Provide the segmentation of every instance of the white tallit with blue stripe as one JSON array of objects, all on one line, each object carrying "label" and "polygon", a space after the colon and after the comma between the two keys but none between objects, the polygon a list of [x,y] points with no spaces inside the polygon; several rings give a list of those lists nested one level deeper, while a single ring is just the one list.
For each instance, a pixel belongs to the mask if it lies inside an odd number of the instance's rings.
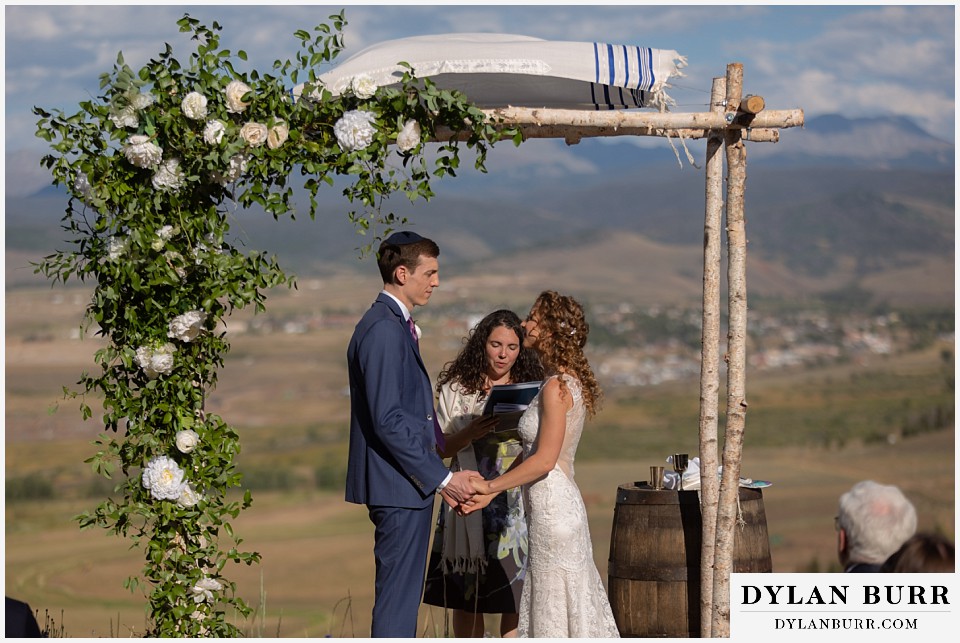
[{"label": "white tallit with blue stripe", "polygon": [[[414,37],[387,41],[368,47],[319,77],[319,81],[335,95],[347,91],[354,76],[367,75],[380,87],[397,83],[405,70],[397,63],[409,62],[418,78],[428,77],[441,88],[461,90],[474,104],[484,108],[509,106],[601,110],[652,107],[663,110],[672,103],[665,93],[670,78],[684,75],[679,71],[687,62],[675,51],[628,45],[588,42],[552,41],[518,35],[481,33],[460,33]],[[298,98],[303,89],[302,84],[293,90]]]}]

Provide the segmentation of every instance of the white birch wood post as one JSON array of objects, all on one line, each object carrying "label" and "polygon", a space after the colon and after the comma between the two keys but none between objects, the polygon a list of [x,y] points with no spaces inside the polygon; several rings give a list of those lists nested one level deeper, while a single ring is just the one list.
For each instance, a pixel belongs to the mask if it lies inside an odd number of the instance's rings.
[{"label": "white birch wood post", "polygon": [[[730,128],[726,134],[727,182],[726,227],[728,242],[728,306],[727,401],[723,456],[723,469],[720,488],[716,543],[713,593],[714,606],[712,628],[712,637],[729,637],[730,601],[729,594],[738,503],[740,468],[746,411],[745,388],[745,353],[747,304],[745,271],[746,251],[744,204],[744,192],[746,176],[746,151],[741,130]],[[742,93],[743,67],[738,62],[728,65],[726,78],[727,116],[738,110]]]},{"label": "white birch wood post", "polygon": [[[702,332],[699,427],[699,455],[700,459],[702,532],[700,566],[700,637],[709,639],[712,629],[714,558],[719,493],[718,468],[719,351],[720,341],[720,292],[723,159],[724,132],[716,129],[707,140],[705,171],[705,206],[702,317]],[[725,78],[714,78],[711,96],[711,109],[722,113],[725,95]]]},{"label": "white birch wood post", "polygon": [[[704,315],[701,384],[700,450],[703,546],[701,552],[701,637],[729,637],[730,598],[729,590],[733,559],[734,529],[736,525],[741,457],[746,411],[745,388],[745,352],[747,307],[745,269],[746,253],[744,190],[746,175],[746,142],[779,142],[779,129],[804,126],[803,109],[767,110],[761,96],[742,96],[743,67],[738,63],[728,64],[726,78],[715,81],[714,92],[725,97],[726,108],[703,113],[593,112],[570,110],[508,107],[482,110],[493,127],[516,126],[524,139],[563,138],[570,146],[587,137],[650,136],[665,138],[708,139],[704,253]],[[723,209],[720,185],[722,181],[722,159],[718,150],[725,142],[728,173],[726,208],[728,244],[728,309],[729,315],[726,423],[722,478],[717,484],[716,463],[719,380],[711,384],[711,377],[719,377],[719,362],[711,367],[713,346],[719,351],[719,304],[712,304],[714,278],[719,282],[719,266],[716,277],[707,275],[708,267],[717,265],[720,241],[714,249],[711,240],[711,226],[719,227],[714,211]],[[441,126],[432,139],[438,141],[466,140],[467,134]],[[722,142],[715,140],[718,132],[723,132]],[[716,331],[716,342],[708,336]],[[717,331],[710,327],[716,321]]]}]

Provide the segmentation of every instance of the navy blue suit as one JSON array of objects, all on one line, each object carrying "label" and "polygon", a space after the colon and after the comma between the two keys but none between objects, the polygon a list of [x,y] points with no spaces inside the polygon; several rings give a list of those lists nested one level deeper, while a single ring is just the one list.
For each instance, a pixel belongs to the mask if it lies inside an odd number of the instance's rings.
[{"label": "navy blue suit", "polygon": [[422,594],[435,490],[450,472],[436,452],[433,394],[430,379],[399,307],[393,299],[382,293],[357,324],[347,352],[351,400],[350,444],[345,496],[347,501],[366,505],[375,528],[376,595],[373,613],[372,636],[412,637],[416,635],[417,614]]}]

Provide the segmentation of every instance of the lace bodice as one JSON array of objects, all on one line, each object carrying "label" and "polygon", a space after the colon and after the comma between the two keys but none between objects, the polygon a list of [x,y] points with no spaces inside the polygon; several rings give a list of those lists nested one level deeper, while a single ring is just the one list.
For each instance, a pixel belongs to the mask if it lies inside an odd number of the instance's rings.
[{"label": "lace bodice", "polygon": [[[521,598],[519,634],[525,637],[573,637],[578,638],[619,637],[608,599],[594,560],[585,506],[578,488],[574,482],[574,459],[584,425],[585,411],[579,380],[569,375],[562,375],[573,398],[573,405],[566,415],[565,435],[557,463],[547,475],[523,486],[524,502],[527,512],[529,552],[527,573]],[[525,457],[537,449],[541,402],[539,394],[521,418],[519,428]]]},{"label": "lace bodice", "polygon": [[[585,414],[581,386],[579,380],[569,375],[555,376],[564,378],[568,391],[573,397],[573,404],[566,417],[566,427],[564,439],[556,466],[561,471],[572,480],[574,476],[574,463],[576,452],[584,426]],[[524,456],[528,455],[535,450],[539,428],[541,398],[539,394],[528,410],[521,418],[519,425],[519,432],[523,442]]]}]

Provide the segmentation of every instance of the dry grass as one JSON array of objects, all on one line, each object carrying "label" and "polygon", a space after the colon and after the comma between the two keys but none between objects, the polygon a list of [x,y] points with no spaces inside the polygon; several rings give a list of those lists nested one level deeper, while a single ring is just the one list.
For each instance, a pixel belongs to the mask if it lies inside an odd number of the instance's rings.
[{"label": "dry grass", "polygon": [[[238,426],[245,444],[240,466],[289,470],[299,478],[289,491],[255,491],[253,507],[234,522],[244,548],[262,553],[262,565],[227,569],[227,575],[238,582],[240,594],[261,611],[243,626],[251,636],[366,636],[373,595],[372,529],[364,508],[344,503],[340,493],[314,490],[309,477],[325,456],[342,457],[348,413],[344,354],[352,323],[299,335],[238,335],[210,407]],[[71,517],[98,502],[84,491],[94,478],[82,460],[92,453],[89,443],[100,430],[95,420],[81,422],[75,401],[61,401],[60,387],[73,384],[82,370],[92,367],[91,355],[100,342],[70,340],[70,330],[78,326],[85,299],[45,289],[10,292],[7,296],[6,476],[40,473],[54,481],[54,500],[6,503],[6,592],[61,617],[70,637],[143,633],[145,599],[122,588],[123,580],[142,568],[142,552],[99,530],[80,532]],[[743,475],[775,482],[764,494],[775,572],[826,570],[836,560],[833,524],[837,497],[857,480],[868,478],[899,484],[918,507],[922,529],[939,529],[954,537],[954,432],[930,432],[898,442],[822,447],[756,447],[749,432],[778,430],[749,422]],[[633,399],[612,393],[600,419],[584,436],[581,453],[603,459],[580,458],[576,477],[588,504],[597,565],[605,576],[617,486],[645,478],[647,468],[678,448],[696,452],[696,422],[678,420],[697,408],[695,385],[687,383],[648,391]],[[280,293],[270,301],[271,316],[280,318],[320,306],[360,313],[368,304],[371,288],[368,281],[301,283],[301,291]],[[791,373],[754,380],[749,391],[770,406],[791,403],[787,394],[811,383],[808,373]],[[911,355],[882,365],[886,374],[906,379],[930,369],[930,355]],[[442,610],[421,608],[421,632],[428,636],[444,635]],[[850,364],[823,371],[819,377],[845,383],[865,365]],[[457,347],[425,345],[425,359],[437,369]]]}]

